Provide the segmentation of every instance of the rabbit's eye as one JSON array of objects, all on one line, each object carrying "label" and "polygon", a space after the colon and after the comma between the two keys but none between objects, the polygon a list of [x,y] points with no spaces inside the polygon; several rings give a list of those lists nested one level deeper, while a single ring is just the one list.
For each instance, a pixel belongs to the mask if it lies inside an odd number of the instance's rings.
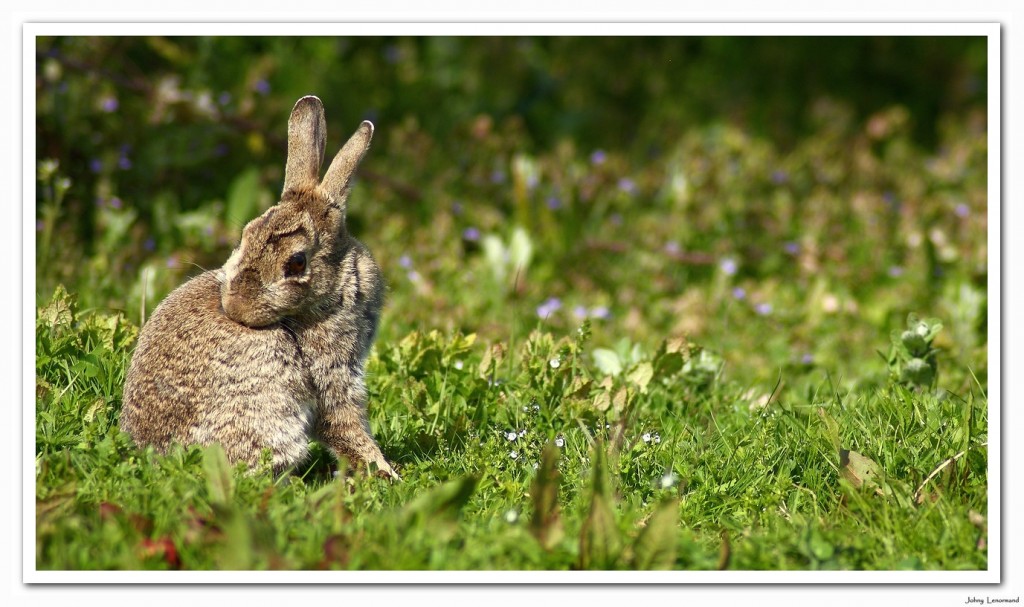
[{"label": "rabbit's eye", "polygon": [[292,255],[287,261],[285,265],[285,276],[287,277],[299,275],[303,273],[306,267],[306,256],[304,252],[300,252]]}]

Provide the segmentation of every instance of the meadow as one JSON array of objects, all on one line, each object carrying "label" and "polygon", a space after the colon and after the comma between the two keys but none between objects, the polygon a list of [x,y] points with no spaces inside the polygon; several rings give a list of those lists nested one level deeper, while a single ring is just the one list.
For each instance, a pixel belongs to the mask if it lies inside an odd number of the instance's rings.
[{"label": "meadow", "polygon": [[[983,570],[988,567],[987,148],[985,39],[960,38],[42,38],[37,41],[35,501],[36,567],[41,570],[213,569],[492,570]],[[122,387],[139,328],[162,298],[189,277],[224,263],[247,221],[277,201],[283,175],[287,113],[297,98],[311,92],[325,101],[330,154],[363,118],[375,121],[376,135],[348,203],[348,229],[372,250],[390,285],[380,331],[369,361],[370,419],[377,440],[404,480],[393,484],[352,469],[315,444],[309,462],[284,475],[229,465],[218,446],[177,448],[165,456],[137,446],[118,427]]]}]

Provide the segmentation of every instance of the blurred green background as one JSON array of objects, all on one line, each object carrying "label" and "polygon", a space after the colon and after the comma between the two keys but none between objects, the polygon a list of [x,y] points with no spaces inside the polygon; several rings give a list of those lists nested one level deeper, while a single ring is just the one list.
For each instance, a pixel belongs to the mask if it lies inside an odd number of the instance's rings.
[{"label": "blurred green background", "polygon": [[565,332],[589,316],[599,345],[655,344],[667,334],[685,334],[721,353],[751,377],[777,376],[780,366],[820,365],[837,370],[869,360],[910,311],[942,317],[951,329],[944,345],[959,361],[984,369],[987,260],[986,39],[974,37],[40,37],[37,42],[37,299],[44,302],[61,282],[88,307],[122,310],[136,322],[186,277],[223,263],[246,221],[277,200],[283,175],[287,115],[298,96],[316,93],[326,105],[329,156],[364,118],[378,128],[349,205],[349,227],[378,257],[391,286],[381,339],[395,339],[413,329],[461,330],[500,340],[540,324]]}]

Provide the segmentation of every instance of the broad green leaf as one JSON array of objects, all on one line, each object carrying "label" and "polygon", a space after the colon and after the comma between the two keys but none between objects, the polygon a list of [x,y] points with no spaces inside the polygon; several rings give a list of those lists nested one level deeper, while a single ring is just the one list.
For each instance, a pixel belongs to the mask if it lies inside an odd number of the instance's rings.
[{"label": "broad green leaf", "polygon": [[823,422],[825,426],[826,435],[829,439],[837,453],[841,453],[841,446],[838,423],[830,416],[828,414],[823,407],[818,407],[817,412],[819,417]]},{"label": "broad green leaf", "polygon": [[653,377],[654,371],[651,362],[642,362],[635,367],[628,375],[627,379],[636,386],[641,394],[646,394],[648,385]]},{"label": "broad green leaf", "polygon": [[403,512],[406,519],[445,519],[454,520],[472,495],[475,489],[478,478],[474,475],[468,475],[445,484],[419,496],[407,505]]},{"label": "broad green leaf", "polygon": [[881,482],[879,465],[869,458],[854,451],[842,449],[840,453],[840,475],[856,488],[866,487],[871,488],[878,488]]},{"label": "broad green leaf", "polygon": [[50,302],[39,310],[38,317],[38,321],[45,326],[53,328],[70,325],[74,320],[74,315],[76,299],[75,296],[69,294],[62,285],[58,285],[55,290]]},{"label": "broad green leaf", "polygon": [[533,513],[530,523],[530,531],[545,550],[550,550],[560,542],[564,535],[564,531],[562,526],[558,498],[558,493],[561,476],[557,467],[559,456],[559,449],[552,444],[548,444],[543,451],[540,466],[531,488],[531,494],[533,501]]},{"label": "broad green leaf", "polygon": [[672,499],[664,502],[654,511],[643,530],[638,537],[634,545],[633,569],[644,570],[668,570],[674,568],[677,554],[678,524],[679,511],[678,500]]},{"label": "broad green leaf", "polygon": [[609,569],[614,566],[622,550],[622,542],[612,508],[612,501],[605,459],[605,448],[602,443],[594,446],[593,455],[592,493],[589,512],[581,528],[579,562],[581,569]]},{"label": "broad green leaf", "polygon": [[226,506],[230,504],[234,490],[234,481],[231,467],[228,462],[224,449],[220,444],[215,443],[205,448],[203,452],[203,466],[206,477],[211,504]]},{"label": "broad green leaf", "polygon": [[622,361],[617,353],[608,349],[599,348],[594,350],[593,355],[594,361],[599,370],[606,375],[617,375],[621,373],[622,369]]}]

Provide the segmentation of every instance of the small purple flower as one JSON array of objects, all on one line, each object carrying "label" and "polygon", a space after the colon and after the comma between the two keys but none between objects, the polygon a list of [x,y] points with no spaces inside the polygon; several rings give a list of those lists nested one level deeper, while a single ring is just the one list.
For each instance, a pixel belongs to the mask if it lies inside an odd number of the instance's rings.
[{"label": "small purple flower", "polygon": [[178,264],[178,259],[176,255],[172,255],[167,258],[166,265],[169,268],[176,268]]},{"label": "small purple flower", "polygon": [[787,254],[795,256],[799,253],[800,248],[798,243],[791,241],[784,243],[784,249]]},{"label": "small purple flower", "polygon": [[781,185],[787,182],[789,178],[788,174],[785,170],[777,169],[771,173],[771,178],[772,182],[777,185]]},{"label": "small purple flower", "polygon": [[118,197],[114,197],[109,200],[109,204],[111,208],[118,209],[122,208],[123,204],[121,200]]},{"label": "small purple flower", "polygon": [[536,309],[537,316],[542,319],[546,319],[559,310],[562,305],[561,301],[555,297],[549,298]]},{"label": "small purple flower", "polygon": [[96,173],[100,173],[103,168],[103,163],[101,159],[95,158],[90,161],[89,165],[91,172]]},{"label": "small purple flower", "polygon": [[578,305],[573,308],[573,313],[575,317],[579,319],[583,319],[587,317],[588,313],[587,308],[582,305]]},{"label": "small purple flower", "polygon": [[229,92],[225,91],[220,94],[218,98],[218,102],[221,106],[225,106],[229,104],[232,100],[232,96]]},{"label": "small purple flower", "polygon": [[526,178],[526,187],[530,190],[534,190],[539,183],[539,176],[534,173],[529,173]]},{"label": "small purple flower", "polygon": [[399,260],[399,264],[402,268],[409,269],[412,267],[412,263],[411,259],[408,254],[403,254]]},{"label": "small purple flower", "polygon": [[606,160],[606,154],[603,150],[599,149],[591,153],[590,159],[591,163],[595,165],[599,165],[603,164]]},{"label": "small purple flower", "polygon": [[410,282],[420,282],[422,276],[415,270],[409,270],[407,273],[407,277]]},{"label": "small purple flower", "polygon": [[892,265],[888,270],[888,275],[893,278],[897,278],[901,277],[904,273],[904,269],[900,266],[896,265]]},{"label": "small purple flower", "polygon": [[773,310],[772,304],[768,303],[760,303],[755,306],[755,310],[759,315],[766,316],[771,314]]},{"label": "small purple flower", "polygon": [[211,225],[207,225],[203,230],[204,235],[209,236],[207,237],[213,236],[214,232],[214,227]]},{"label": "small purple flower", "polygon": [[746,292],[744,288],[740,287],[735,287],[732,292],[733,297],[737,300],[743,301],[746,297]]},{"label": "small purple flower", "polygon": [[500,169],[495,169],[497,170],[492,171],[490,178],[491,182],[495,184],[500,184],[504,183],[506,179],[506,175],[504,171]]},{"label": "small purple flower", "polygon": [[104,112],[108,113],[112,113],[116,111],[119,107],[119,103],[117,98],[111,95],[104,98],[101,102],[101,107]]},{"label": "small purple flower", "polygon": [[155,250],[156,245],[154,237],[148,237],[143,243],[143,248],[147,251],[151,252]]},{"label": "small purple flower", "polygon": [[464,211],[464,207],[461,202],[456,200],[452,202],[451,206],[451,210],[453,214],[457,216],[461,215]]},{"label": "small purple flower", "polygon": [[963,203],[958,203],[955,208],[954,211],[957,216],[961,218],[965,218],[969,216],[970,210],[967,204]]},{"label": "small purple flower", "polygon": [[814,360],[813,354],[809,353],[804,353],[801,358],[801,362],[805,365],[809,365],[813,364]]},{"label": "small purple flower", "polygon": [[720,268],[726,275],[731,276],[737,272],[738,268],[737,262],[732,258],[728,257],[721,260],[720,264]]},{"label": "small purple flower", "polygon": [[594,318],[602,319],[602,320],[610,318],[611,313],[608,307],[604,306],[596,306],[590,310],[590,316]]},{"label": "small purple flower", "polygon": [[270,83],[265,79],[259,79],[254,85],[254,90],[262,95],[266,95],[270,92],[271,88]]},{"label": "small purple flower", "polygon": [[625,177],[618,180],[618,189],[623,192],[630,195],[634,194],[636,190],[636,184],[631,178]]},{"label": "small purple flower", "polygon": [[669,241],[664,245],[663,250],[667,253],[671,255],[677,255],[681,253],[681,248],[680,244],[676,241]]},{"label": "small purple flower", "polygon": [[546,200],[547,207],[551,210],[556,210],[561,208],[562,204],[561,200],[556,196],[549,196]]},{"label": "small purple flower", "polygon": [[479,240],[481,236],[479,229],[472,227],[468,227],[462,232],[463,239],[469,241],[474,242]]},{"label": "small purple flower", "polygon": [[131,168],[132,163],[129,157],[129,154],[131,150],[131,146],[127,144],[121,146],[119,159],[118,160],[118,167],[123,170],[127,170]]}]

